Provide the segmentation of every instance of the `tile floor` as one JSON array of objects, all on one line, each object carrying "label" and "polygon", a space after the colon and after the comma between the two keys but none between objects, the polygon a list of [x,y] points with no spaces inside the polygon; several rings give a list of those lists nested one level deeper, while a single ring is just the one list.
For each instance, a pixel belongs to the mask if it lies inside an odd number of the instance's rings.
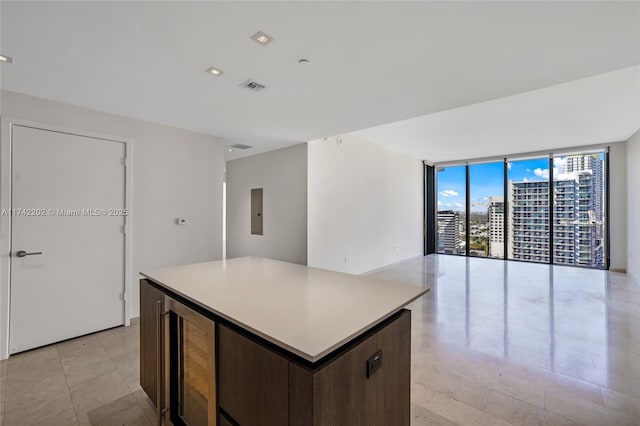
[{"label": "tile floor", "polygon": [[588,425],[599,426],[640,424],[640,285],[624,274],[578,268],[441,255],[433,255],[379,271],[371,276],[425,285],[431,289],[427,296],[412,304],[412,405],[414,425]]},{"label": "tile floor", "polygon": [[[428,286],[431,290],[426,296],[412,304],[412,407],[413,425],[476,425],[489,426],[512,425],[640,425],[640,285],[622,274],[572,268],[492,260],[433,255],[388,268],[371,276]],[[0,363],[0,417],[6,426],[39,425],[153,425],[154,411],[138,383],[139,330],[135,321],[132,326],[118,328],[14,356]]]}]

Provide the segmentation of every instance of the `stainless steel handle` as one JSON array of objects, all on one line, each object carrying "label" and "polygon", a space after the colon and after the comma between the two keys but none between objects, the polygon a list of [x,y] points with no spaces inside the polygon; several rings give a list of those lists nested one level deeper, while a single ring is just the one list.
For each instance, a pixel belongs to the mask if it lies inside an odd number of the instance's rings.
[{"label": "stainless steel handle", "polygon": [[163,404],[163,399],[162,390],[164,385],[162,372],[164,367],[163,356],[163,330],[162,301],[156,301],[157,327],[157,379],[156,383],[157,389],[156,401],[157,419],[157,425],[162,426]]},{"label": "stainless steel handle", "polygon": [[29,253],[23,250],[21,250],[16,252],[16,256],[21,258],[27,256],[37,255],[41,255],[43,253],[41,252],[33,252]]},{"label": "stainless steel handle", "polygon": [[165,361],[164,356],[165,346],[164,335],[165,337],[164,317],[169,313],[168,311],[162,312],[162,301],[160,300],[156,302],[157,324],[157,354],[158,358],[157,367],[157,393],[156,395],[157,425],[162,426],[163,422],[163,418],[169,409],[164,407],[164,389],[165,385],[164,380]]}]

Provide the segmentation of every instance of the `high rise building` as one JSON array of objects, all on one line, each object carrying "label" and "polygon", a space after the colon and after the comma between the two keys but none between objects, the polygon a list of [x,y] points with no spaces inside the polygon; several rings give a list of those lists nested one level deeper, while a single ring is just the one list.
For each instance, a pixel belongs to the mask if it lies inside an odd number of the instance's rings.
[{"label": "high rise building", "polygon": [[578,265],[604,267],[604,246],[603,242],[605,237],[604,216],[604,200],[603,196],[604,182],[604,163],[599,154],[567,156],[563,168],[565,173],[574,175],[578,184],[576,199],[576,215],[574,225],[575,244],[574,249],[574,263]]},{"label": "high rise building", "polygon": [[509,206],[510,211],[509,232],[509,258],[537,262],[549,262],[549,182],[537,182],[525,181],[523,182],[511,182]]},{"label": "high rise building", "polygon": [[489,197],[488,208],[488,224],[487,228],[488,236],[488,256],[496,258],[504,258],[504,197]]},{"label": "high rise building", "polygon": [[438,253],[457,254],[460,252],[460,225],[459,212],[450,210],[445,210],[441,211],[438,211]]},{"label": "high rise building", "polygon": [[577,212],[577,183],[575,179],[554,180],[554,211],[553,215],[554,231],[554,263],[563,264],[575,264],[575,223]]},{"label": "high rise building", "polygon": [[604,217],[603,192],[604,186],[604,163],[599,154],[590,154],[588,155],[582,155],[566,156],[562,172],[566,173],[591,171],[593,182],[592,180],[593,208],[594,212],[598,221],[602,221]]},{"label": "high rise building", "polygon": [[510,196],[509,258],[547,263],[553,255],[553,263],[598,267],[604,267],[603,241],[604,235],[603,216],[603,162],[597,154],[565,157],[566,161],[553,182],[553,248],[550,247],[549,228],[549,183],[544,181],[532,182],[511,182]]}]

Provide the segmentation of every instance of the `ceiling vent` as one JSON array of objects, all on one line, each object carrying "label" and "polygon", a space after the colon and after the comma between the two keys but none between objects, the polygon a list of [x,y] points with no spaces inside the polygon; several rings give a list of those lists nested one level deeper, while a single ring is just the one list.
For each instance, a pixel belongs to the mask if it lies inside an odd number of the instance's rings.
[{"label": "ceiling vent", "polygon": [[239,85],[239,87],[247,88],[249,89],[257,92],[262,90],[266,88],[267,87],[250,79],[246,81]]},{"label": "ceiling vent", "polygon": [[232,149],[233,148],[244,150],[251,148],[252,148],[252,146],[241,144],[234,144],[236,145],[231,145]]}]

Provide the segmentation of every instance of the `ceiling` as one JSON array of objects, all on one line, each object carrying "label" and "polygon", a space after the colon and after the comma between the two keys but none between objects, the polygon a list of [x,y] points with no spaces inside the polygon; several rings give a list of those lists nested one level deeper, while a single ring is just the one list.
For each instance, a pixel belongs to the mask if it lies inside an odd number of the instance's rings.
[{"label": "ceiling", "polygon": [[[448,110],[526,92],[640,64],[640,2],[154,2],[1,2],[1,53],[14,57],[13,65],[3,65],[1,88],[227,138],[227,144],[244,143],[256,147],[246,151],[228,153],[230,158]],[[405,137],[382,141],[422,159],[451,158],[476,139],[467,139],[455,150],[448,151],[443,136],[411,138]],[[261,46],[249,38],[260,29],[275,38],[269,46]],[[250,77],[268,87],[257,93],[237,87]],[[225,72],[218,78],[204,72],[211,65]],[[297,64],[302,57],[311,61],[306,65]]]},{"label": "ceiling", "polygon": [[546,88],[375,127],[354,132],[359,137],[375,143],[381,144],[424,160],[435,162],[478,159],[489,157],[625,141],[640,127],[640,66],[635,66]]}]

